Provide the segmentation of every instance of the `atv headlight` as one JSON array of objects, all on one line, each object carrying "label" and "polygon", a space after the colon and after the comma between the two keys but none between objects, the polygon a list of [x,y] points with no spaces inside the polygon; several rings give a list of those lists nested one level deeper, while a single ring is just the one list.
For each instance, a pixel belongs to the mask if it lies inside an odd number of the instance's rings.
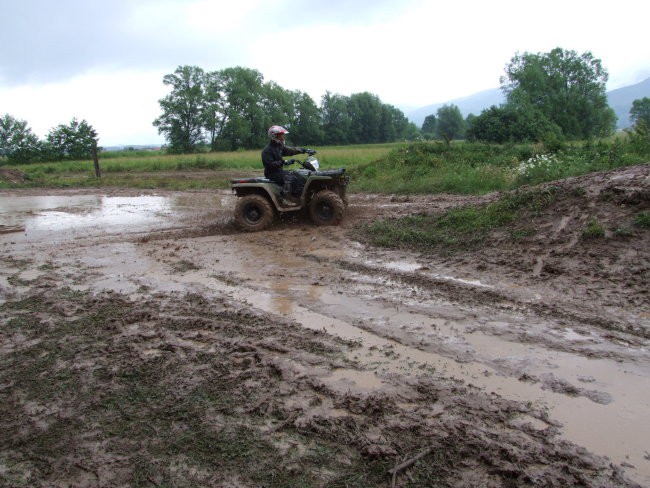
[{"label": "atv headlight", "polygon": [[317,159],[312,156],[311,156],[306,159],[306,162],[309,162],[317,171],[319,168],[319,163]]}]

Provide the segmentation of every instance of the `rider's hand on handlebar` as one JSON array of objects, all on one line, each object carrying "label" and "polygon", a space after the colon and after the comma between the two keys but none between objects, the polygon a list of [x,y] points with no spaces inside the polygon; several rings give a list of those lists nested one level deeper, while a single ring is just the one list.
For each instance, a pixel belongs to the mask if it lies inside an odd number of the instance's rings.
[{"label": "rider's hand on handlebar", "polygon": [[316,151],[312,149],[303,149],[304,153],[308,154],[310,156],[314,155],[318,151]]}]

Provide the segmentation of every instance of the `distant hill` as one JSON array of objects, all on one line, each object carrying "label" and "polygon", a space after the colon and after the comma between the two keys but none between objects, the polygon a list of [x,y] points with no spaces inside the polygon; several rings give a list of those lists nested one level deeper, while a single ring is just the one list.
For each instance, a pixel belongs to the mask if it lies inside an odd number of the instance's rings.
[{"label": "distant hill", "polygon": [[[464,118],[471,113],[478,115],[484,110],[493,105],[498,106],[505,102],[505,98],[500,88],[493,88],[476,93],[472,95],[422,107],[406,114],[410,121],[421,127],[426,116],[436,113],[441,106],[454,104],[458,106]],[[608,101],[618,118],[617,129],[630,127],[629,113],[633,100],[645,97],[650,97],[650,78],[639,83],[607,92]]]},{"label": "distant hill", "polygon": [[478,115],[484,110],[493,105],[500,105],[505,102],[505,98],[500,88],[493,88],[476,93],[472,95],[422,107],[407,114],[408,119],[419,127],[421,127],[424,120],[428,115],[435,114],[440,107],[453,104],[458,106],[464,118],[471,113]]},{"label": "distant hill", "polygon": [[650,77],[642,82],[632,85],[607,92],[609,106],[615,111],[618,118],[617,127],[620,129],[630,127],[631,123],[629,119],[629,111],[634,100],[646,97],[650,97]]}]

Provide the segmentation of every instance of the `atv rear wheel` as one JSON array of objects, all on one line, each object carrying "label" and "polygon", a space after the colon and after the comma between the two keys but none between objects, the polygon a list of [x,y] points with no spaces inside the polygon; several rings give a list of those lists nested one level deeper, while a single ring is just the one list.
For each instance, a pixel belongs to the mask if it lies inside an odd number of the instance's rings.
[{"label": "atv rear wheel", "polygon": [[345,206],[339,195],[333,191],[325,190],[316,193],[309,203],[309,212],[311,220],[318,226],[333,225],[338,225],[344,217]]},{"label": "atv rear wheel", "polygon": [[268,228],[274,219],[274,211],[269,201],[261,195],[251,194],[238,199],[235,210],[235,222],[240,229],[247,231],[259,231]]}]

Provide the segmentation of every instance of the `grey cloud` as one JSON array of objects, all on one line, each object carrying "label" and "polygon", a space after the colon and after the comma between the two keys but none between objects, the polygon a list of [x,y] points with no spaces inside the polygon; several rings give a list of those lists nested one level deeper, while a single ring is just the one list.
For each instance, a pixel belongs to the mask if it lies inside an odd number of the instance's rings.
[{"label": "grey cloud", "polygon": [[220,46],[208,46],[200,40],[175,30],[175,26],[160,26],[152,32],[150,26],[126,26],[125,21],[129,18],[134,1],[122,0],[107,2],[80,0],[64,0],[53,2],[49,0],[21,0],[3,5],[3,25],[0,31],[0,43],[5,46],[0,55],[0,83],[12,85],[28,82],[48,82],[66,79],[92,68],[158,68],[169,67],[173,70],[178,65],[196,63],[208,54],[212,57],[219,56]]},{"label": "grey cloud", "polygon": [[0,32],[0,44],[6,46],[0,54],[0,83],[9,86],[29,82],[49,82],[67,79],[91,69],[108,69],[131,68],[173,70],[181,64],[198,65],[208,69],[245,64],[243,54],[250,39],[258,32],[277,31],[281,40],[283,29],[300,24],[361,24],[390,17],[396,11],[403,11],[418,0],[406,0],[406,3],[383,0],[352,2],[348,0],[334,0],[327,2],[320,0],[289,0],[275,4],[264,4],[247,18],[239,35],[226,39],[219,37],[220,26],[229,19],[215,19],[214,33],[207,39],[196,36],[194,32],[181,30],[181,26],[169,21],[169,25],[155,25],[161,19],[140,19],[148,25],[133,25],[130,20],[134,8],[148,5],[163,11],[168,6],[182,7],[188,3],[182,0],[141,0],[137,2],[126,0],[103,1],[93,0],[23,0],[3,2],[2,13],[3,23]]}]

